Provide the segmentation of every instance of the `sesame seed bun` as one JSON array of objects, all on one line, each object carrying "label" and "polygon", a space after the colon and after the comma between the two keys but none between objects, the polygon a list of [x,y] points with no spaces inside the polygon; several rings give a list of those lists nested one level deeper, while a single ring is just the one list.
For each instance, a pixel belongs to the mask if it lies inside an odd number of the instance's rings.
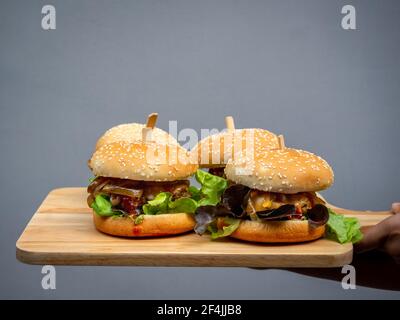
[{"label": "sesame seed bun", "polygon": [[262,222],[247,220],[242,220],[238,228],[231,235],[231,237],[242,240],[254,242],[277,243],[283,243],[302,242],[314,240],[323,237],[325,230],[325,226],[312,227],[307,221],[294,220],[282,221],[274,221]]},{"label": "sesame seed bun", "polygon": [[164,236],[184,233],[190,231],[192,231],[195,225],[195,220],[191,214],[183,213],[164,214],[154,215],[143,215],[143,221],[139,224],[135,225],[134,221],[128,217],[101,217],[93,211],[93,219],[96,229],[104,233],[115,236],[128,237],[145,237]]},{"label": "sesame seed bun", "polygon": [[124,142],[114,142],[103,146],[96,150],[89,162],[89,167],[95,176],[99,176],[146,181],[173,181],[186,179],[194,173],[198,168],[197,164],[190,163],[189,155],[188,151],[179,145],[163,144],[149,142],[145,143],[141,142],[130,143]]},{"label": "sesame seed bun", "polygon": [[[142,140],[142,130],[145,126],[144,124],[134,123],[127,124],[122,124],[111,128],[104,133],[99,139],[96,144],[96,150],[105,145],[116,142],[126,142],[130,143]],[[167,132],[159,128],[155,127],[152,131],[152,139],[157,142],[163,144],[178,144],[177,140],[171,135]]]},{"label": "sesame seed bun", "polygon": [[248,157],[239,158],[229,161],[225,169],[225,173],[228,179],[255,189],[266,191],[291,194],[301,192],[310,192],[323,190],[331,186],[334,180],[334,175],[332,169],[327,162],[318,156],[306,151],[288,148],[269,150],[264,149],[262,150],[256,148],[254,154],[254,162]]},{"label": "sesame seed bun", "polygon": [[[235,152],[239,153],[236,157],[240,157],[240,151],[245,150],[248,144],[250,138],[252,142],[249,146],[252,151],[252,146],[262,145],[264,149],[278,148],[279,144],[277,136],[273,133],[264,129],[235,129],[237,130],[224,131],[220,133],[206,137],[195,146],[191,152],[191,156],[198,161],[200,168],[209,168],[224,167],[230,159],[235,157]],[[243,150],[235,150],[234,146],[238,146]]]}]

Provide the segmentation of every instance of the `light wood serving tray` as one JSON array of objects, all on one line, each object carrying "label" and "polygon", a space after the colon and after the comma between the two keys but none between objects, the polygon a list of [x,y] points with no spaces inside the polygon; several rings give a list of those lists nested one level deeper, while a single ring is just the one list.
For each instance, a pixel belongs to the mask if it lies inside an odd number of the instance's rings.
[{"label": "light wood serving tray", "polygon": [[[353,249],[351,244],[342,245],[335,242],[323,239],[306,243],[285,245],[277,244],[273,245],[249,243],[231,239],[211,241],[208,236],[199,236],[193,233],[169,237],[141,239],[130,239],[114,237],[100,233],[94,228],[91,211],[86,204],[86,188],[63,188],[51,191],[32,218],[16,244],[16,255],[19,260],[27,264],[78,265],[108,265],[131,266],[188,266],[199,267],[203,266],[268,267],[336,267],[351,263],[353,254]],[[378,212],[352,211],[335,207],[336,212],[357,217],[364,228],[374,225],[390,215],[390,212]]]}]

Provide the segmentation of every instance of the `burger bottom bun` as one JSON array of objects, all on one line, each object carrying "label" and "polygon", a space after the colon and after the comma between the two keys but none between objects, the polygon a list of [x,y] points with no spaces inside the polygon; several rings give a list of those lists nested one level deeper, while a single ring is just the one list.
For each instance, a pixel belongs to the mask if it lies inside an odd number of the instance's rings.
[{"label": "burger bottom bun", "polygon": [[93,211],[93,220],[96,228],[101,232],[115,236],[128,237],[148,237],[165,236],[184,233],[190,231],[192,231],[195,225],[195,221],[191,214],[185,213],[164,214],[156,215],[145,215],[143,221],[139,224],[135,225],[134,221],[127,217],[101,217]]},{"label": "burger bottom bun", "polygon": [[247,220],[243,220],[235,231],[235,232],[231,234],[231,237],[242,240],[255,242],[278,243],[283,243],[302,242],[314,240],[322,237],[325,231],[325,226],[313,227],[306,221],[274,221],[262,222]]}]

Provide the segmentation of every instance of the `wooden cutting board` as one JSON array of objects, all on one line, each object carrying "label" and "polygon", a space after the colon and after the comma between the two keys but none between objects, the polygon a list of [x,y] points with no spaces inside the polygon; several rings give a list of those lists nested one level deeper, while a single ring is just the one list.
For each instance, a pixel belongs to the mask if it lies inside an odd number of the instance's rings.
[{"label": "wooden cutting board", "polygon": [[[351,243],[342,245],[335,242],[324,239],[306,243],[285,245],[256,244],[230,239],[211,241],[208,236],[199,236],[193,233],[170,237],[142,239],[129,239],[114,237],[100,233],[93,227],[91,210],[86,205],[86,190],[82,188],[62,188],[50,192],[29,223],[16,244],[16,255],[19,260],[27,264],[78,265],[109,265],[132,266],[192,266],[279,267],[336,267],[351,263],[353,252]],[[350,211],[338,208],[336,211],[358,217],[363,227],[374,225],[388,216],[390,212],[372,212]]]}]

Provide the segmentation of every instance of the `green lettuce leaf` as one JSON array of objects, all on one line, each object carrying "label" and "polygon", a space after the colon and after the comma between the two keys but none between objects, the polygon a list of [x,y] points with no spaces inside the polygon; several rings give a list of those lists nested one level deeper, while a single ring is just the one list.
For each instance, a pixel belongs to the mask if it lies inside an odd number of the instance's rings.
[{"label": "green lettuce leaf", "polygon": [[202,206],[211,205],[215,206],[220,202],[221,196],[227,187],[228,183],[226,179],[213,175],[202,170],[197,170],[195,176],[196,180],[202,185],[199,191],[201,198],[198,202],[198,206]]},{"label": "green lettuce leaf", "polygon": [[149,201],[142,207],[144,214],[153,215],[161,213],[167,213],[168,211],[168,205],[171,200],[171,193],[167,192],[160,192],[154,199]]},{"label": "green lettuce leaf", "polygon": [[95,176],[94,177],[90,177],[88,180],[90,184],[91,183],[97,179],[99,177]]},{"label": "green lettuce leaf", "polygon": [[343,244],[349,242],[356,243],[360,241],[363,236],[361,231],[359,222],[357,218],[349,217],[335,213],[333,210],[329,209],[329,219],[327,225],[326,236],[327,238],[338,242]]},{"label": "green lettuce leaf", "polygon": [[144,215],[142,214],[141,214],[137,216],[134,221],[134,224],[137,225],[142,223],[144,219]]},{"label": "green lettuce leaf", "polygon": [[160,192],[154,199],[149,201],[142,207],[144,214],[150,214],[150,215],[166,213],[180,213],[178,212],[194,213],[199,206],[210,205],[216,205],[220,202],[221,196],[228,184],[226,179],[215,176],[202,170],[198,170],[195,175],[196,179],[201,185],[200,190],[194,186],[190,186],[189,189],[190,197],[186,197],[180,198],[174,201],[170,192]]},{"label": "green lettuce leaf", "polygon": [[188,189],[192,199],[198,201],[200,200],[202,196],[201,197],[201,193],[200,189],[199,189],[194,186],[189,186],[189,188]]},{"label": "green lettuce leaf", "polygon": [[190,213],[194,213],[197,208],[197,203],[194,199],[188,198],[181,198],[174,201],[172,201],[168,204],[169,212],[182,213],[180,212]]},{"label": "green lettuce leaf", "polygon": [[215,225],[211,225],[208,229],[210,231],[211,235],[211,239],[214,240],[218,238],[229,236],[231,234],[238,228],[240,223],[240,219],[237,219],[229,217],[225,217],[224,220],[224,224],[228,224],[221,229],[218,229]]},{"label": "green lettuce leaf", "polygon": [[197,202],[193,199],[186,197],[178,199],[174,201],[172,199],[171,193],[167,192],[160,192],[154,199],[149,201],[143,206],[143,210],[144,214],[148,214],[152,215],[166,213],[178,213],[182,212],[189,213],[194,213],[197,207]]},{"label": "green lettuce leaf", "polygon": [[98,215],[106,217],[109,216],[120,215],[121,213],[122,212],[118,211],[112,209],[112,205],[107,196],[103,195],[96,195],[95,199],[91,205],[91,207]]}]

